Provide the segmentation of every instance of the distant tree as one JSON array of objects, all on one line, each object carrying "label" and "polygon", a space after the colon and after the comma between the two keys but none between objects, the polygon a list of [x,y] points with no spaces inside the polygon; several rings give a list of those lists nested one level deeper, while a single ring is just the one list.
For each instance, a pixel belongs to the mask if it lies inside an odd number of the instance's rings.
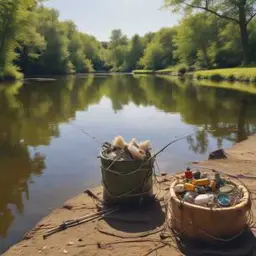
[{"label": "distant tree", "polygon": [[128,40],[126,36],[122,34],[122,30],[113,30],[111,34],[110,41],[108,44],[108,49],[106,53],[106,59],[107,65],[111,66],[112,67],[112,71],[126,71],[127,69],[126,61],[128,54]]},{"label": "distant tree", "polygon": [[175,48],[173,40],[176,33],[176,29],[174,28],[164,28],[159,31],[160,32],[155,33],[153,40],[149,43],[148,43],[144,53],[144,56],[141,58],[140,63],[145,69],[161,69],[166,68],[171,65],[174,65],[176,62],[173,55]]},{"label": "distant tree", "polygon": [[127,70],[131,71],[136,69],[138,66],[138,62],[143,55],[144,49],[142,41],[139,35],[134,35],[131,40],[128,47],[127,59],[126,60]]},{"label": "distant tree", "polygon": [[85,56],[91,61],[95,70],[103,70],[104,68],[104,60],[103,62],[104,57],[102,56],[103,54],[103,48],[100,42],[98,42],[96,38],[92,36],[82,33],[80,33],[80,37],[82,38],[84,51]]},{"label": "distant tree", "polygon": [[128,43],[128,41],[127,36],[123,35],[121,30],[120,29],[116,29],[111,32],[110,40],[109,44],[110,48],[114,48],[120,45],[127,45]]},{"label": "distant tree", "polygon": [[144,68],[145,69],[155,70],[162,69],[163,67],[162,62],[162,58],[164,54],[164,49],[162,49],[160,45],[156,42],[153,42],[149,44],[144,53],[144,56],[141,58],[140,63]]},{"label": "distant tree", "polygon": [[75,68],[76,72],[88,72],[93,71],[93,67],[91,62],[87,57],[84,50],[84,43],[82,39],[81,35],[77,30],[76,25],[71,21],[67,21],[62,24],[67,27],[65,27],[65,31],[69,40],[68,46],[68,50],[70,54],[69,58],[71,62]]},{"label": "distant tree", "polygon": [[47,43],[46,51],[40,56],[39,63],[38,62],[40,73],[57,74],[64,74],[71,73],[75,71],[75,67],[70,60],[70,55],[68,47],[69,47],[69,41],[67,33],[67,27],[65,23],[60,23],[58,19],[60,14],[55,10],[41,7],[38,10],[40,17],[39,31],[45,39]]},{"label": "distant tree", "polygon": [[235,23],[235,24],[239,25],[240,31],[240,35],[243,52],[243,60],[244,64],[248,64],[250,62],[249,41],[248,29],[248,25],[256,15],[256,0],[222,0],[218,1],[208,0],[165,0],[165,6],[173,8],[174,11],[182,9],[190,14],[194,10],[201,10],[213,14],[219,18],[228,20]]},{"label": "distant tree", "polygon": [[40,17],[37,11],[36,10],[36,6],[34,6],[28,17],[30,24],[26,30],[26,33],[23,39],[19,39],[18,41],[20,45],[16,50],[16,51],[19,56],[15,61],[15,64],[20,67],[21,71],[25,74],[33,74],[37,71],[35,70],[36,66],[35,64],[36,64],[40,57],[42,55],[46,48],[47,42],[46,42],[44,37],[39,33],[38,29],[40,21]]},{"label": "distant tree", "polygon": [[18,74],[18,68],[13,65],[13,61],[17,58],[16,50],[20,45],[20,43],[25,41],[27,34],[31,24],[29,18],[32,10],[36,3],[34,0],[18,0],[14,1],[6,0],[0,0],[0,78],[6,76],[14,76]]},{"label": "distant tree", "polygon": [[177,29],[177,34],[175,38],[176,49],[175,53],[182,63],[183,62],[189,65],[193,65],[197,62],[202,67],[211,68],[215,62],[216,52],[215,48],[217,40],[218,33],[218,29],[215,17],[203,14],[197,14],[193,16],[189,16],[182,20],[180,24]]}]

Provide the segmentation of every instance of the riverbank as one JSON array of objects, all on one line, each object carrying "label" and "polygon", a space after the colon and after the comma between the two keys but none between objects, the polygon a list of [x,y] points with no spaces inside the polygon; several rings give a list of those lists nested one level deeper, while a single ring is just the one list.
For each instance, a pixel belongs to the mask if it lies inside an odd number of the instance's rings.
[{"label": "riverbank", "polygon": [[135,75],[151,75],[178,76],[189,76],[193,77],[198,80],[202,80],[221,81],[237,82],[252,83],[256,84],[256,69],[255,67],[247,68],[246,67],[236,68],[216,69],[210,70],[204,70],[192,71],[194,70],[187,68],[189,67],[176,67],[172,68],[169,68],[161,70],[134,70],[133,73]]},{"label": "riverbank", "polygon": [[[160,244],[159,232],[164,224],[164,211],[165,199],[174,175],[162,175],[157,178],[158,182],[154,189],[158,200],[153,204],[147,205],[141,209],[123,212],[120,214],[114,214],[103,220],[91,222],[74,227],[55,234],[44,240],[43,235],[45,231],[61,223],[66,220],[77,218],[90,213],[96,212],[98,202],[86,193],[81,194],[65,203],[62,208],[54,210],[52,213],[40,221],[34,229],[27,233],[24,240],[10,248],[4,255],[84,255],[148,255],[158,246],[158,253],[165,256],[169,255],[178,256],[182,255],[173,240],[170,245],[160,248]],[[255,176],[256,170],[256,134],[247,140],[237,144],[231,148],[226,150],[228,159],[204,161],[196,165],[197,167],[202,166],[212,169],[221,170],[236,175],[241,174],[249,176]],[[256,191],[256,179],[240,178],[252,191]],[[92,190],[99,198],[102,198],[102,187],[97,187]],[[256,208],[253,204],[253,213],[256,214]]]}]

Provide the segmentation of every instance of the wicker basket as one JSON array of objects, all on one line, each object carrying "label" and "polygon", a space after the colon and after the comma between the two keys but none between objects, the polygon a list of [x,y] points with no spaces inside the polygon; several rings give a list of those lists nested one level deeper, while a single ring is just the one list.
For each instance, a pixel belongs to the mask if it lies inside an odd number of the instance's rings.
[{"label": "wicker basket", "polygon": [[240,185],[243,191],[243,198],[241,202],[233,207],[223,208],[213,208],[213,209],[196,205],[181,201],[176,195],[174,188],[178,181],[172,183],[170,190],[170,198],[167,215],[171,227],[177,232],[185,237],[207,241],[215,240],[218,238],[230,239],[232,237],[238,236],[247,226],[247,214],[251,207],[251,202],[248,190],[243,186],[232,181],[236,185]]}]

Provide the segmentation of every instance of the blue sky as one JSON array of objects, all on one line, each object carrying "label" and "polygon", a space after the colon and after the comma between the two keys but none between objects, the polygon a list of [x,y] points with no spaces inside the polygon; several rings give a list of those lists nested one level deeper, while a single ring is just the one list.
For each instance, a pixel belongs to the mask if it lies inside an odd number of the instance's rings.
[{"label": "blue sky", "polygon": [[100,40],[108,40],[112,29],[122,29],[122,31],[130,37],[136,33],[142,35],[151,31],[157,31],[162,27],[171,26],[178,23],[180,17],[166,10],[159,10],[163,3],[163,0],[48,0],[45,4],[46,6],[55,8],[59,10],[61,20],[72,19],[77,25],[79,30],[95,36]]}]

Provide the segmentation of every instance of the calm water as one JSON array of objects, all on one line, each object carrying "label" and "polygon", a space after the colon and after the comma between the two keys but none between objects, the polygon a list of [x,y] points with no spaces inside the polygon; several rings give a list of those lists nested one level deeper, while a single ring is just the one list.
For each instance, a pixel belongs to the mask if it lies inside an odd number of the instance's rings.
[{"label": "calm water", "polygon": [[[199,127],[204,129],[191,139],[182,141],[169,148],[158,159],[161,171],[174,172],[185,167],[188,162],[206,158],[209,152],[219,147],[228,147],[236,142],[247,138],[248,134],[256,132],[256,94],[232,90],[192,85],[191,81],[170,80],[155,77],[109,76],[102,75],[96,77],[90,76],[61,78],[56,81],[43,82],[30,80],[23,84],[19,82],[11,84],[0,84],[0,253],[22,238],[23,234],[54,208],[61,206],[64,201],[77,194],[83,192],[86,187],[92,186],[100,183],[100,175],[98,155],[100,148],[100,142],[111,141],[114,136],[122,134],[128,141],[134,137],[139,140],[150,139],[155,150],[161,148],[176,136],[181,136],[191,133]],[[83,133],[79,129],[96,137],[97,141]]]}]

